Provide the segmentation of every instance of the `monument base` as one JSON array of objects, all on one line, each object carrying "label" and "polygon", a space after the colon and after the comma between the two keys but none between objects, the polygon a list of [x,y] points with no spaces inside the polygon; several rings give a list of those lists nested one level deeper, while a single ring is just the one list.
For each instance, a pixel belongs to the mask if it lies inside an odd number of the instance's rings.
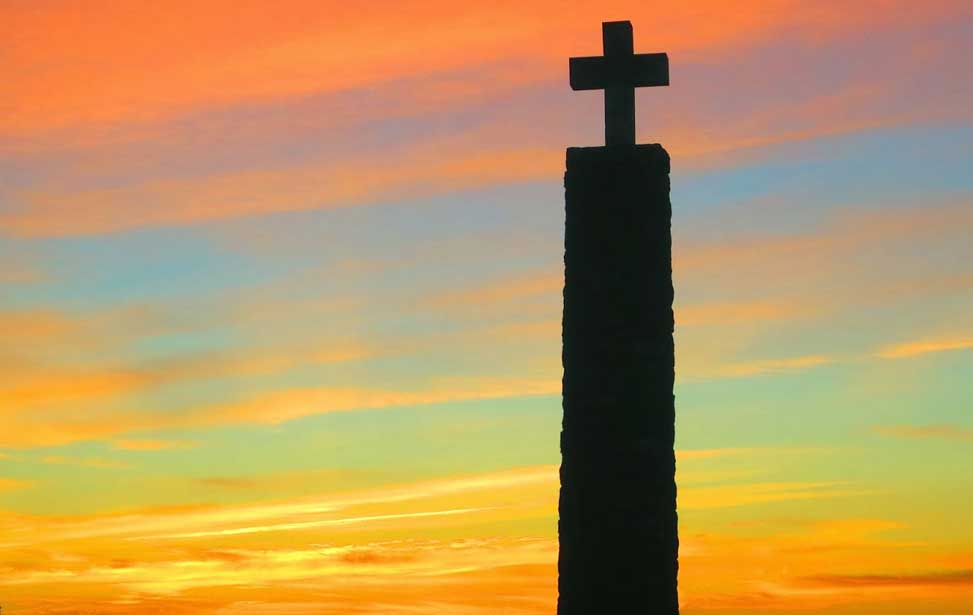
[{"label": "monument base", "polygon": [[564,312],[562,326],[564,372],[559,511],[558,615],[588,615],[634,613],[677,615],[677,530],[674,443],[674,373],[669,156],[660,145],[633,145],[567,149]]}]

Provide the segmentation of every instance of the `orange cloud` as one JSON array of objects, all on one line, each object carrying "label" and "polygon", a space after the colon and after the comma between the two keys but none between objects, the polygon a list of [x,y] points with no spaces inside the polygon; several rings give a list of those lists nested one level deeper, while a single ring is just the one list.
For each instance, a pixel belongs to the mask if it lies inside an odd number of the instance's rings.
[{"label": "orange cloud", "polygon": [[559,292],[563,288],[564,280],[562,273],[537,272],[533,274],[520,276],[513,278],[490,282],[473,287],[459,290],[451,290],[427,297],[425,301],[430,305],[442,307],[465,306],[478,306],[486,304],[509,302],[531,295],[544,293],[550,296],[559,296]]},{"label": "orange cloud", "polygon": [[60,337],[69,331],[75,329],[74,324],[71,320],[59,311],[47,309],[49,310],[40,310],[0,311],[0,336],[12,347],[22,344]]},{"label": "orange cloud", "polygon": [[[889,578],[936,579],[944,573],[959,576],[968,568],[946,569],[919,543],[902,538],[909,529],[900,523],[882,519],[837,518],[825,520],[776,523],[768,519],[759,530],[752,529],[739,533],[706,531],[698,534],[683,534],[681,542],[680,594],[685,598],[684,610],[705,610],[799,612],[808,609],[839,613],[886,613],[892,603],[896,611],[918,615],[933,609],[951,612],[948,606],[964,591],[963,582],[895,587]],[[869,580],[859,579],[861,570],[876,571],[873,586],[867,586]],[[895,592],[895,602],[877,604],[889,598],[889,592]],[[913,555],[907,558],[897,557],[905,550]]]},{"label": "orange cloud", "polygon": [[545,176],[558,167],[564,153],[554,150],[508,149],[480,151],[472,147],[458,148],[455,143],[432,143],[386,152],[380,161],[373,155],[332,164],[323,163],[273,170],[247,171],[194,179],[158,179],[123,188],[105,188],[58,193],[47,190],[20,195],[21,207],[0,216],[0,227],[20,236],[56,236],[111,232],[154,225],[178,225],[211,221],[229,217],[323,208],[339,208],[387,199],[433,194],[461,187],[473,188],[490,184]]},{"label": "orange cloud", "polygon": [[[300,345],[213,351],[122,365],[99,365],[99,358],[117,356],[144,337],[179,329],[177,318],[154,310],[109,310],[91,315],[71,315],[51,310],[0,313],[0,328],[10,344],[0,350],[0,416],[4,422],[0,434],[1,445],[13,447],[49,446],[166,426],[169,419],[144,410],[145,395],[163,386],[224,378],[238,378],[283,372],[304,365],[321,365],[357,360],[375,353],[373,347],[357,343],[304,337]],[[135,439],[118,440],[115,447],[124,450],[153,450],[189,446],[190,442]],[[78,365],[73,358],[79,354],[90,363]]]},{"label": "orange cloud", "polygon": [[[832,214],[813,227],[794,234],[752,234],[733,240],[712,242],[674,241],[674,272],[676,279],[709,286],[724,283],[728,278],[719,274],[731,269],[752,272],[747,276],[734,276],[729,286],[736,294],[759,291],[762,296],[755,299],[684,302],[678,298],[675,307],[677,328],[713,325],[800,319],[815,316],[836,306],[828,303],[881,302],[913,295],[917,284],[929,292],[954,292],[972,287],[970,275],[953,275],[904,281],[881,279],[879,285],[857,280],[853,294],[842,295],[835,291],[823,298],[810,283],[807,290],[791,283],[796,275],[831,279],[847,268],[847,257],[896,242],[941,241],[945,235],[955,235],[973,224],[973,214],[964,197],[936,203],[934,215],[927,207],[884,209],[869,207],[861,211]],[[556,271],[538,271],[524,276],[492,281],[463,289],[447,291],[427,298],[429,303],[441,305],[484,305],[514,301],[534,294],[558,292],[563,284],[563,273]],[[779,297],[765,298],[770,284],[784,288]],[[813,272],[808,270],[807,263],[814,263]]]},{"label": "orange cloud", "polygon": [[256,475],[229,475],[207,476],[189,479],[191,485],[200,487],[210,494],[218,492],[239,492],[249,491],[254,497],[272,493],[285,497],[289,494],[305,494],[317,490],[321,490],[323,485],[335,490],[347,488],[355,488],[373,481],[380,472],[344,469],[315,469],[313,470],[298,470]]},{"label": "orange cloud", "polygon": [[[880,210],[874,206],[829,216],[814,227],[802,232],[785,235],[752,235],[736,237],[730,241],[701,243],[674,242],[673,267],[675,274],[723,271],[729,268],[743,268],[768,274],[780,272],[781,277],[788,278],[796,271],[806,272],[805,263],[812,262],[827,275],[840,264],[845,255],[861,252],[865,246],[900,241],[940,240],[944,235],[958,233],[958,227],[973,224],[973,215],[966,196],[936,203],[934,215],[922,207],[898,208],[894,210]],[[967,285],[966,277],[950,278],[954,285]],[[766,288],[766,282],[761,280],[762,287]],[[734,285],[743,281],[734,279]]]},{"label": "orange cloud", "polygon": [[20,365],[0,376],[0,382],[17,378],[32,368],[48,364],[71,363],[69,358],[84,352],[108,355],[116,354],[121,346],[139,337],[184,331],[207,324],[197,317],[191,322],[189,317],[176,311],[152,305],[134,304],[88,312],[74,312],[47,306],[30,309],[0,310],[0,333],[9,343],[0,349],[0,360],[11,356]]},{"label": "orange cloud", "polygon": [[[190,177],[170,177],[161,172],[154,179],[107,187],[43,185],[18,191],[12,198],[14,205],[0,216],[0,229],[22,237],[81,235],[122,231],[150,226],[185,225],[211,222],[228,218],[315,209],[333,209],[440,194],[454,190],[554,177],[563,171],[563,149],[497,139],[496,134],[511,130],[508,120],[464,130],[449,137],[429,136],[418,138],[403,146],[390,146],[379,151],[350,152],[339,161],[319,160],[269,168],[237,170]],[[695,133],[688,129],[668,136],[674,156],[693,157],[710,155],[714,150],[687,144],[681,135]],[[737,150],[749,145],[744,139],[729,137],[720,139],[723,150]],[[813,130],[800,138],[821,135]]]},{"label": "orange cloud", "polygon": [[947,570],[928,573],[893,575],[844,575],[824,574],[801,578],[800,580],[814,586],[852,588],[872,587],[877,588],[912,587],[973,586],[973,568],[963,570]]},{"label": "orange cloud", "polygon": [[82,441],[110,438],[124,432],[152,429],[164,426],[156,419],[116,408],[113,404],[100,408],[98,404],[89,405],[85,404],[85,412],[71,411],[70,407],[62,407],[56,413],[48,411],[41,415],[27,410],[17,414],[9,414],[3,417],[3,430],[0,434],[0,446],[13,449],[20,449],[61,445]]},{"label": "orange cloud", "polygon": [[473,2],[460,5],[443,0],[398,2],[393,10],[375,10],[336,1],[294,2],[269,20],[265,4],[216,1],[203,6],[184,0],[169,3],[164,11],[149,6],[123,7],[104,0],[81,7],[65,2],[45,3],[42,8],[20,3],[5,5],[0,13],[0,37],[6,49],[0,69],[6,77],[0,133],[29,134],[82,123],[108,125],[134,122],[215,106],[369,86],[416,75],[466,68],[487,62],[530,59],[563,71],[563,60],[571,54],[595,53],[599,48],[597,24],[605,18],[625,17],[652,29],[652,45],[688,59],[750,45],[785,33],[820,43],[837,36],[858,35],[861,19],[868,18],[873,29],[938,19],[955,11],[958,2],[929,2],[920,10],[907,10],[892,0],[871,1],[840,8],[783,0],[738,2],[732,6],[713,0],[674,5],[662,12],[636,1],[615,1],[610,8],[580,5],[565,14],[558,3]]},{"label": "orange cloud", "polygon": [[[502,109],[516,88],[535,88],[564,77],[566,56],[599,50],[597,23],[605,17],[604,8],[584,7],[551,21],[549,4],[410,2],[379,14],[328,2],[292,4],[288,16],[268,24],[258,8],[223,8],[223,0],[202,10],[179,0],[163,18],[150,9],[122,11],[109,4],[81,15],[73,7],[54,4],[46,12],[7,8],[0,23],[15,24],[5,38],[15,50],[0,59],[12,64],[3,74],[13,76],[5,102],[12,126],[0,123],[0,135],[11,134],[7,144],[50,142],[49,150],[62,151],[66,131],[89,130],[89,139],[134,140],[156,145],[182,138],[186,153],[199,147],[197,130],[173,119],[191,112],[237,109],[244,113],[260,102],[298,103],[311,95],[331,95],[357,88],[369,93],[412,78],[395,97],[380,97],[374,105],[348,104],[320,119],[288,113],[286,123],[269,129],[275,134],[302,133],[307,125],[325,130],[398,117],[405,125],[421,114],[468,107],[471,100],[492,99]],[[563,169],[563,150],[542,145],[536,117],[493,117],[487,114],[476,126],[459,128],[455,137],[419,137],[402,147],[347,152],[338,164],[323,159],[334,155],[327,149],[292,167],[281,161],[268,161],[261,167],[174,177],[168,165],[160,164],[150,181],[135,179],[109,185],[88,179],[78,186],[61,178],[12,194],[13,206],[0,217],[0,229],[22,236],[56,236],[111,232],[148,226],[193,224],[233,217],[318,208],[331,208],[558,175]],[[947,17],[961,2],[926,3],[922,11],[905,9],[893,0],[880,0],[840,11],[790,0],[733,4],[708,0],[668,10],[664,17],[642,2],[619,2],[611,11],[654,26],[656,44],[689,63],[710,53],[740,53],[784,35],[819,44],[837,37],[859,36],[859,19],[868,19],[873,28],[908,28]],[[667,121],[663,138],[688,165],[718,164],[727,151],[917,120],[943,113],[943,105],[933,100],[926,109],[884,110],[881,102],[897,99],[898,75],[873,84],[836,85],[839,91],[749,114],[700,131],[701,110],[684,110]],[[126,156],[90,144],[74,171],[107,164],[113,175],[144,177],[143,156]],[[22,33],[40,31],[52,33],[40,41]],[[259,141],[261,128],[244,127],[252,139]],[[924,72],[926,64],[912,62],[909,71]],[[476,75],[477,83],[463,78],[464,70]],[[185,11],[193,18],[172,21]],[[137,160],[133,169],[123,159]]]}]

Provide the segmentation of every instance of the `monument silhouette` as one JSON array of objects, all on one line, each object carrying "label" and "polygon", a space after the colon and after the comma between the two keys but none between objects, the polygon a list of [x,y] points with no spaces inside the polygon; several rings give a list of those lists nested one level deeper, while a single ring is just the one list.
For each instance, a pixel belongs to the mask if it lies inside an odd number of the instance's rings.
[{"label": "monument silhouette", "polygon": [[570,59],[570,85],[574,90],[605,89],[605,146],[567,148],[564,309],[562,324],[563,400],[559,508],[558,615],[590,615],[632,613],[671,615],[678,614],[677,586],[678,550],[674,442],[674,373],[669,156],[659,144],[636,145],[634,87],[668,85],[668,57],[664,54],[634,54],[631,22],[603,23],[604,56]]}]

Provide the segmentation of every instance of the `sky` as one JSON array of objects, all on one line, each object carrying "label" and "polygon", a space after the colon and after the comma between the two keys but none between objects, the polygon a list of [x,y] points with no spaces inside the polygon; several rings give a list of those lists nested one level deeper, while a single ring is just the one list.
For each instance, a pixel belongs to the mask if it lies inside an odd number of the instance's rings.
[{"label": "sky", "polygon": [[147,2],[8,0],[0,7],[0,606],[11,615],[551,614],[556,600],[564,149],[602,143],[602,93],[569,90],[567,57],[601,53],[600,21],[631,19],[637,52],[668,52],[672,86],[637,91],[638,141],[662,143],[672,156],[680,598],[683,615],[973,615],[973,241],[973,6],[966,0],[597,2],[238,0]]}]

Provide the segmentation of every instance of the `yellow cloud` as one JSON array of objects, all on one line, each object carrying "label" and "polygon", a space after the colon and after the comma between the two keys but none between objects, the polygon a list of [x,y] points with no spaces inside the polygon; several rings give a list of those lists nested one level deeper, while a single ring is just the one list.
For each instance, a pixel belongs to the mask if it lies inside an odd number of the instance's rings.
[{"label": "yellow cloud", "polygon": [[93,458],[83,458],[60,455],[47,455],[40,458],[42,462],[47,464],[68,465],[81,467],[98,468],[124,468],[131,467],[130,463],[126,461],[117,459],[109,459],[97,457]]},{"label": "yellow cloud", "polygon": [[689,366],[684,366],[682,370],[677,370],[677,379],[682,380],[706,380],[726,378],[742,378],[802,371],[836,362],[837,359],[823,355],[810,355],[777,359],[764,359],[748,360],[735,362],[721,357],[709,358],[704,361],[699,359]]},{"label": "yellow cloud", "polygon": [[114,397],[143,387],[152,379],[148,374],[134,370],[85,370],[81,371],[53,370],[19,374],[0,383],[0,414],[9,415],[18,412],[25,412],[33,408],[55,404],[72,403]]},{"label": "yellow cloud", "polygon": [[953,339],[929,340],[908,342],[888,347],[878,352],[877,356],[890,359],[909,358],[926,354],[958,350],[964,350],[973,349],[973,338],[955,338]]},{"label": "yellow cloud", "polygon": [[766,321],[792,319],[813,313],[815,309],[811,306],[789,300],[765,301],[718,303],[675,306],[675,322],[677,327],[705,325],[724,325],[745,322],[762,322]]},{"label": "yellow cloud", "polygon": [[[130,540],[153,540],[160,537],[180,538],[242,534],[303,529],[321,526],[342,526],[395,520],[404,529],[403,520],[498,511],[497,498],[509,499],[511,493],[524,495],[523,502],[535,501],[540,487],[543,500],[553,503],[556,498],[557,466],[533,466],[489,473],[460,476],[296,499],[288,501],[230,506],[190,506],[71,518],[24,517],[5,527],[0,517],[0,544],[17,535],[16,524],[25,524],[43,531],[45,541],[84,540],[103,537],[123,537]],[[16,542],[22,544],[25,539],[22,535]]]},{"label": "yellow cloud", "polygon": [[174,449],[192,448],[199,444],[193,441],[181,440],[147,439],[119,439],[112,442],[114,447],[121,450],[136,451],[154,451]]},{"label": "yellow cloud", "polygon": [[29,481],[17,479],[0,477],[0,491],[17,490],[26,488],[34,484],[33,481]]},{"label": "yellow cloud", "polygon": [[265,393],[240,402],[199,409],[188,422],[197,425],[221,424],[242,422],[265,423],[279,423],[314,414],[436,404],[449,402],[561,393],[560,382],[556,380],[526,379],[470,378],[448,381],[421,391],[344,388],[290,389]]},{"label": "yellow cloud", "polygon": [[76,380],[78,388],[45,390],[39,385],[33,390],[32,403],[70,402],[48,410],[39,419],[24,401],[28,397],[21,394],[19,404],[6,407],[5,428],[0,434],[0,446],[15,448],[58,445],[86,439],[107,438],[118,440],[119,434],[170,428],[194,428],[249,423],[276,424],[316,414],[427,405],[451,402],[526,396],[560,394],[560,380],[549,379],[470,377],[430,383],[426,388],[415,390],[353,388],[328,388],[286,389],[258,394],[238,401],[188,408],[184,412],[168,414],[129,411],[118,404],[85,405],[86,411],[79,414],[77,401],[84,399],[96,399],[126,392],[144,384],[144,380],[112,379],[90,381]]},{"label": "yellow cloud", "polygon": [[906,438],[933,438],[956,439],[960,440],[973,439],[973,428],[964,427],[957,425],[944,424],[940,425],[927,425],[923,426],[907,425],[880,425],[872,427],[872,431],[881,435]]},{"label": "yellow cloud", "polygon": [[438,510],[407,513],[395,513],[379,515],[355,516],[348,516],[337,519],[330,519],[238,527],[230,529],[210,530],[146,537],[147,540],[196,538],[215,536],[234,536],[244,534],[298,530],[372,523],[386,521],[394,521],[399,522],[410,519],[418,519],[457,515],[466,515],[490,509],[478,508]]},{"label": "yellow cloud", "polygon": [[739,455],[749,453],[757,449],[735,448],[725,448],[721,449],[684,449],[676,450],[675,454],[677,460],[684,460],[706,459],[731,455]]},{"label": "yellow cloud", "polygon": [[[389,612],[389,604],[408,606],[434,601],[433,611],[481,615],[506,609],[513,591],[524,615],[548,613],[556,592],[556,526],[557,466],[538,466],[274,502],[225,506],[188,506],[79,517],[55,517],[0,514],[0,542],[7,552],[22,554],[4,567],[0,580],[7,600],[30,605],[43,594],[49,606],[94,605],[93,610],[117,615],[163,606],[174,613],[282,613],[343,612],[365,608],[365,612]],[[933,590],[951,595],[964,590],[964,573],[935,567],[935,557],[906,536],[906,525],[885,519],[776,520],[760,517],[762,524],[726,534],[682,522],[680,587],[684,610],[715,608],[792,610],[857,604],[862,589],[902,591],[905,599],[929,599]],[[837,497],[844,487],[839,483],[789,483],[727,484],[724,490],[687,489],[680,492],[680,509],[750,504],[816,497]],[[901,550],[910,548],[909,571],[888,567]],[[529,522],[527,534],[511,531],[508,523]],[[902,576],[912,581],[896,583],[889,579]],[[856,568],[879,572],[860,575]],[[718,456],[703,450],[698,457]]]},{"label": "yellow cloud", "polygon": [[769,482],[757,483],[730,484],[704,487],[690,487],[679,490],[679,510],[692,510],[733,507],[776,502],[844,497],[858,492],[848,488],[846,484],[833,482]]}]

